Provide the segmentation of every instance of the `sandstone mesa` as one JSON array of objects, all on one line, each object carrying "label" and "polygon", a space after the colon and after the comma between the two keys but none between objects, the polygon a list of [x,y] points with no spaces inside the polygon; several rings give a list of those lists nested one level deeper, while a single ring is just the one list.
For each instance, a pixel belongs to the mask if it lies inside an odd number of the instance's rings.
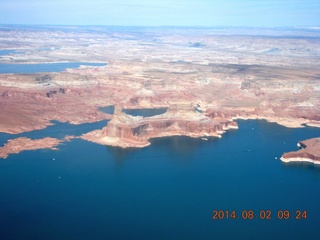
[{"label": "sandstone mesa", "polygon": [[[320,50],[319,35],[309,36],[310,32],[303,32],[300,37],[293,37],[288,33],[281,33],[275,37],[267,34],[238,33],[218,34],[210,30],[166,30],[166,34],[157,29],[138,32],[132,31],[125,34],[116,30],[100,31],[61,31],[55,30],[25,31],[17,30],[11,31],[0,31],[0,46],[4,49],[23,49],[23,53],[0,56],[0,63],[18,64],[23,63],[75,62],[100,62],[108,64],[100,67],[84,66],[77,69],[68,69],[64,72],[23,74],[0,74],[0,132],[15,134],[45,128],[50,125],[52,120],[77,124],[111,119],[106,127],[83,135],[82,138],[102,144],[125,147],[139,147],[148,146],[150,138],[177,135],[184,135],[193,137],[212,136],[221,136],[222,132],[229,128],[236,128],[235,119],[264,119],[289,127],[302,127],[303,124],[320,127],[320,90],[319,86],[320,66],[319,60]],[[121,109],[159,108],[168,107],[168,112],[162,115],[148,118],[133,117],[123,113]],[[114,115],[104,113],[98,109],[113,104],[117,109]],[[38,50],[51,45],[50,50]],[[193,111],[195,107],[201,111]]]},{"label": "sandstone mesa", "polygon": [[170,136],[181,136],[198,137],[211,136],[220,137],[226,130],[239,128],[238,127],[237,123],[225,117],[221,118],[211,118],[200,113],[192,105],[181,105],[170,106],[166,113],[151,117],[135,117],[125,114],[120,107],[116,107],[112,118],[102,130],[98,130],[84,134],[81,138],[104,145],[119,146],[124,148],[127,147],[144,147],[150,144],[149,139]]}]

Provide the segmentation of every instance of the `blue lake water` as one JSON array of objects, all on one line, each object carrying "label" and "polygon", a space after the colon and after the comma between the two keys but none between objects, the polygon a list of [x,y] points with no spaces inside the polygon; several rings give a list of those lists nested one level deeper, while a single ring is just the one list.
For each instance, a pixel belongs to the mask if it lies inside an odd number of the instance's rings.
[{"label": "blue lake water", "polygon": [[102,129],[107,124],[108,120],[103,120],[103,121],[92,123],[88,123],[76,125],[71,124],[67,123],[63,123],[56,121],[52,121],[53,125],[49,126],[44,130],[34,130],[34,131],[17,134],[14,134],[0,133],[0,146],[3,146],[5,142],[7,142],[9,139],[21,137],[26,137],[32,139],[36,139],[48,137],[59,138],[63,138],[68,135],[79,136],[84,133],[97,129]]},{"label": "blue lake water", "polygon": [[29,73],[50,72],[61,72],[67,69],[68,68],[78,68],[82,65],[89,66],[104,66],[107,64],[103,63],[99,63],[81,62],[65,62],[61,63],[53,63],[31,64],[6,64],[0,63],[0,74],[5,74],[14,73],[18,74]]},{"label": "blue lake water", "polygon": [[153,116],[162,114],[166,112],[167,110],[167,108],[158,108],[150,109],[146,108],[144,109],[123,109],[123,111],[127,114],[134,116],[152,117]]},{"label": "blue lake water", "polygon": [[[166,112],[168,108],[155,108],[151,109],[149,108],[146,108],[142,109],[123,109],[123,113],[124,112],[127,114],[134,116],[151,117],[157,115],[162,114]],[[108,106],[104,107],[100,107],[99,110],[105,113],[109,114],[113,114],[114,112],[114,106]]]},{"label": "blue lake water", "polygon": [[[207,141],[183,137],[175,137],[154,139],[151,146],[141,149],[124,149],[108,147],[77,139],[62,144],[59,151],[46,150],[28,151],[9,156],[6,160],[0,160],[0,239],[142,239],[288,239],[317,239],[320,234],[320,214],[319,210],[320,188],[320,168],[310,164],[283,164],[278,158],[286,151],[297,150],[296,144],[300,140],[320,136],[320,128],[311,128],[289,129],[267,121],[239,120],[239,129],[227,132],[221,139],[211,138]],[[212,220],[212,212],[214,210],[235,210],[239,216],[243,210],[254,210],[256,215],[262,210],[272,210],[272,220],[251,219],[253,220],[234,219]],[[296,210],[307,210],[307,219],[297,220],[293,218],[286,220],[277,218],[277,210],[290,210],[294,216]],[[56,123],[55,131],[63,134],[67,127],[80,134],[75,126]],[[84,127],[83,131],[102,127],[103,122]],[[52,135],[49,129],[37,132],[38,136],[45,134]]]},{"label": "blue lake water", "polygon": [[112,106],[100,107],[99,110],[101,111],[108,114],[113,114],[114,112],[114,106],[110,105]]}]

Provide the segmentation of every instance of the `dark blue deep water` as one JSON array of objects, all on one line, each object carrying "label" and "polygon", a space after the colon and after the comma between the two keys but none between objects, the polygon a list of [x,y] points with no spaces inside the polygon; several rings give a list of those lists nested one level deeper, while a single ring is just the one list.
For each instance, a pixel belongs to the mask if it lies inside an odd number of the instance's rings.
[{"label": "dark blue deep water", "polygon": [[[211,138],[207,141],[183,137],[177,137],[154,139],[151,146],[143,149],[123,149],[103,146],[78,139],[63,143],[58,151],[47,150],[27,151],[0,160],[0,239],[48,240],[65,239],[102,239],[238,239],[318,239],[320,232],[320,168],[310,164],[284,164],[278,159],[284,151],[297,150],[296,143],[300,140],[320,136],[320,129],[310,127],[298,129],[291,129],[263,121],[238,121],[240,128],[226,133],[221,139]],[[212,210],[235,210],[240,217],[242,210],[254,210],[256,215],[262,210],[270,210],[272,215],[270,220],[252,219],[232,219],[212,220]],[[296,220],[294,217],[287,220],[277,218],[278,210],[289,210],[295,218],[295,210],[307,210],[307,219]],[[101,127],[101,123],[86,126],[83,131]],[[65,131],[66,125],[56,123],[56,130]],[[69,132],[76,131],[78,126],[67,126]],[[39,136],[47,131],[50,136],[50,128],[38,132]]]},{"label": "dark blue deep water", "polygon": [[67,69],[68,68],[77,68],[81,66],[81,65],[92,66],[103,66],[107,65],[104,63],[100,63],[78,62],[64,62],[62,63],[54,63],[32,64],[8,64],[0,63],[0,74],[8,74],[12,73],[19,74],[28,73],[49,72],[61,72]]}]

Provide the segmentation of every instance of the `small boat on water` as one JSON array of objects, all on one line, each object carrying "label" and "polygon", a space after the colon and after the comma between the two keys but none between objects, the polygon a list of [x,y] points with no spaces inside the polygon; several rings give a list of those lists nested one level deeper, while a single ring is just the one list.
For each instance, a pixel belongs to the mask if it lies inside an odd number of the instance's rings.
[{"label": "small boat on water", "polygon": [[204,138],[204,137],[200,139],[207,141],[208,139],[209,138]]}]

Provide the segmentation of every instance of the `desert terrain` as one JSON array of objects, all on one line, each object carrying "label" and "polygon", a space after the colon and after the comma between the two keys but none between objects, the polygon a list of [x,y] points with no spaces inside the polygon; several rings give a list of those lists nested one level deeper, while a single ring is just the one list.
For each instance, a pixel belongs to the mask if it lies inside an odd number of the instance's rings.
[{"label": "desert terrain", "polygon": [[297,146],[301,149],[295,152],[289,152],[282,155],[281,160],[284,162],[310,162],[316,164],[320,164],[320,150],[319,152],[320,146],[320,138],[312,138],[307,140],[298,142]]},{"label": "desert terrain", "polygon": [[[95,122],[110,118],[107,127],[84,134],[82,138],[96,143],[124,147],[143,147],[148,145],[149,138],[177,135],[196,137],[214,136],[219,137],[230,128],[237,128],[236,119],[264,119],[289,127],[302,127],[306,125],[320,127],[320,31],[305,29],[276,29],[200,28],[196,29],[177,28],[55,27],[28,27],[0,26],[0,50],[13,50],[6,54],[0,55],[0,64],[13,64],[18,68],[23,64],[78,62],[105,63],[105,66],[81,66],[77,68],[69,68],[62,72],[8,73],[0,73],[0,132],[14,134],[45,128],[52,124],[52,120],[77,124]],[[161,108],[169,108],[166,113],[151,117],[134,117],[123,113],[122,109]],[[13,140],[6,145],[15,142],[20,150],[35,149],[28,139]],[[63,139],[52,140],[43,138],[39,147],[56,147]],[[115,114],[104,113],[98,109],[107,106],[115,106]],[[7,156],[10,152],[4,143],[0,148],[0,156]]]}]

